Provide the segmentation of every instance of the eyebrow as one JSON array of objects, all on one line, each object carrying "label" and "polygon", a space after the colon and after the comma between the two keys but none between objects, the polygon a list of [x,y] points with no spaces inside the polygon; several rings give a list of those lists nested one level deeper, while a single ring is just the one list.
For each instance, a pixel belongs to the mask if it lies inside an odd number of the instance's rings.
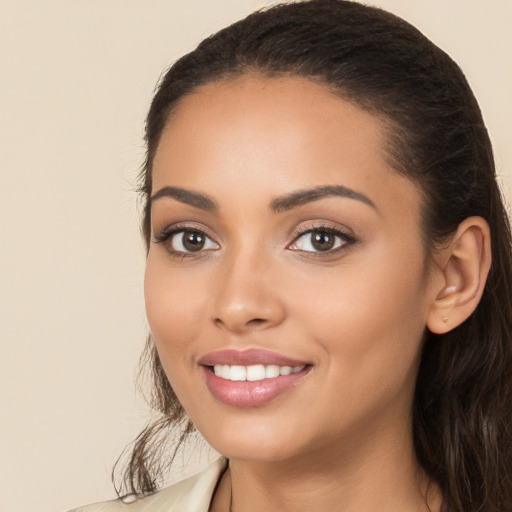
[{"label": "eyebrow", "polygon": [[[324,198],[335,196],[357,200],[372,207],[373,209],[378,210],[373,201],[363,194],[347,187],[340,185],[322,186],[304,190],[300,190],[284,196],[276,198],[271,201],[270,208],[274,213],[281,213]],[[216,212],[219,208],[216,202],[205,194],[177,187],[167,186],[157,191],[150,199],[150,203],[164,197],[169,197],[181,202],[209,212]]]},{"label": "eyebrow", "polygon": [[153,202],[164,197],[172,198],[180,202],[206,211],[213,212],[218,210],[218,206],[216,202],[206,195],[193,191],[177,187],[166,186],[157,191],[154,195],[151,196],[150,201]]},{"label": "eyebrow", "polygon": [[361,193],[341,185],[335,185],[333,186],[322,186],[310,189],[301,190],[282,197],[276,198],[271,202],[271,210],[276,213],[283,212],[327,197],[338,196],[359,201],[368,205],[378,211],[376,206],[371,199]]}]

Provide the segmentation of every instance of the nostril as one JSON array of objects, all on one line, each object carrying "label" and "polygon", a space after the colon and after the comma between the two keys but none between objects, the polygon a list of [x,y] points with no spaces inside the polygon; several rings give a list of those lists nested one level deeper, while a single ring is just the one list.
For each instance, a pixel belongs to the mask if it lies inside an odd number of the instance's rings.
[{"label": "nostril", "polygon": [[256,318],[255,319],[251,319],[248,323],[249,324],[258,324],[265,323],[266,319]]},{"label": "nostril", "polygon": [[[253,318],[238,325],[238,328],[243,329],[249,327],[256,327],[267,323],[267,320],[263,318]],[[220,327],[226,327],[232,329],[236,327],[234,324],[232,325],[228,322],[225,321],[220,318],[215,318],[215,324]]]}]

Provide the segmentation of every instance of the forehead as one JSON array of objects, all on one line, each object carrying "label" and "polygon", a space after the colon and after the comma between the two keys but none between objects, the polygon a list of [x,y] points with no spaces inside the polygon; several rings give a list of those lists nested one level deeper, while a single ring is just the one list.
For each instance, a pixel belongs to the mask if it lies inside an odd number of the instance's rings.
[{"label": "forehead", "polygon": [[[360,159],[371,156],[385,159],[385,127],[379,118],[342,99],[325,85],[300,77],[270,78],[255,74],[248,74],[232,79],[219,81],[202,86],[180,100],[169,119],[160,140],[153,163],[156,174],[164,166],[160,165],[165,158],[178,157],[180,150],[192,152],[199,158],[207,152],[242,155],[245,150],[260,149],[261,156],[290,158],[305,150],[322,152],[325,157],[339,152],[335,149],[345,141],[346,158],[359,154]],[[354,151],[347,151],[351,145]]]},{"label": "forehead", "polygon": [[347,101],[324,85],[305,78],[295,77],[271,78],[250,74],[232,79],[211,83],[201,87],[182,99],[172,114],[162,135],[153,163],[153,192],[160,187],[172,185],[216,192],[228,188],[250,188],[255,193],[262,191],[269,195],[281,195],[293,190],[322,185],[342,185],[364,193],[380,196],[390,193],[396,184],[415,189],[411,182],[392,168],[385,150],[387,141],[385,124],[380,118]]},{"label": "forehead", "polygon": [[227,78],[205,84],[194,89],[178,101],[167,122],[164,132],[179,124],[190,122],[192,117],[205,121],[210,120],[215,121],[236,120],[240,115],[249,116],[252,123],[266,131],[270,128],[269,123],[276,124],[279,120],[283,126],[295,124],[296,129],[303,121],[320,119],[334,121],[342,116],[349,122],[363,123],[367,132],[380,138],[385,132],[385,125],[379,117],[363,110],[343,95],[343,91],[335,89],[323,83],[304,77],[289,75],[270,77],[257,73],[247,73],[240,76]]}]

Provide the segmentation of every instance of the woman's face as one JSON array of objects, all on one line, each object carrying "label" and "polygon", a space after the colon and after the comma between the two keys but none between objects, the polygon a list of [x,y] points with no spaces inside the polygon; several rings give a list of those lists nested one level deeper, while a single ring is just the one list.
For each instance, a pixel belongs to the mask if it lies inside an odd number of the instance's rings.
[{"label": "woman's face", "polygon": [[182,100],[163,132],[153,164],[152,232],[145,279],[146,311],[161,360],[172,387],[195,425],[215,449],[233,459],[286,460],[305,454],[350,452],[380,440],[409,439],[412,399],[426,317],[435,295],[432,275],[427,266],[420,228],[420,194],[415,185],[392,169],[386,160],[384,131],[378,119],[336,96],[325,87],[302,78],[271,79],[250,75],[204,86]]}]

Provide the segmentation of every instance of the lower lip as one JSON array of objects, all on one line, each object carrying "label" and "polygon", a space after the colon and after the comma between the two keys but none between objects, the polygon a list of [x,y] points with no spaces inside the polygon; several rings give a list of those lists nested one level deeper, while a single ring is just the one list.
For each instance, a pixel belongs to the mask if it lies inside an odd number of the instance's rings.
[{"label": "lower lip", "polygon": [[311,367],[307,366],[298,373],[257,381],[230,381],[217,376],[211,371],[209,367],[204,366],[202,367],[208,389],[215,398],[226,405],[241,408],[247,408],[260,406],[276,398],[297,385],[309,371]]}]

